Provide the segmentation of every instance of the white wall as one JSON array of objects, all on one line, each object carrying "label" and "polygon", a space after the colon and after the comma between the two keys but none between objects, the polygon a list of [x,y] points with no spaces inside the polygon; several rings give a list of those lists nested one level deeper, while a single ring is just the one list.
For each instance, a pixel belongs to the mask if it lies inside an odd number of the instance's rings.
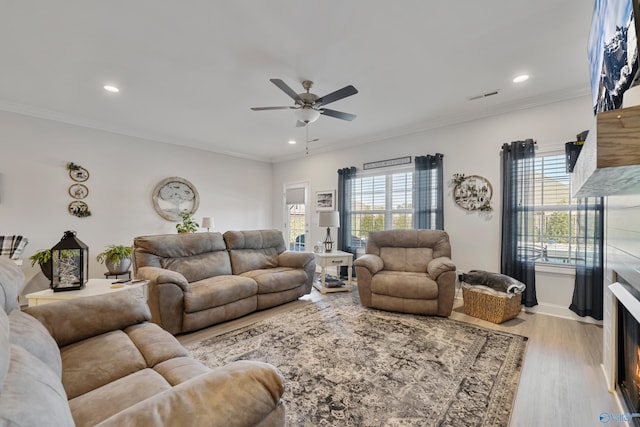
[{"label": "white wall", "polygon": [[[445,229],[450,234],[453,258],[459,270],[482,269],[493,271],[500,271],[501,195],[501,160],[500,153],[502,144],[528,138],[536,140],[540,149],[544,151],[552,149],[563,150],[565,142],[574,140],[577,133],[590,128],[593,118],[590,97],[582,97],[577,99],[431,130],[323,154],[311,155],[303,159],[274,164],[272,191],[274,195],[273,214],[274,226],[281,228],[283,211],[281,194],[284,182],[309,181],[312,196],[318,190],[337,189],[337,169],[354,165],[360,170],[363,163],[399,157],[440,153],[444,153],[444,177],[447,184],[455,173],[484,176],[493,184],[494,194],[492,201],[495,210],[489,215],[464,211],[455,205],[451,196],[452,186],[446,186],[445,205]],[[539,299],[541,306],[547,303],[568,307],[573,284],[569,276],[564,276],[569,278],[564,286],[571,287],[558,292],[556,280],[550,281],[543,277],[537,284],[539,292],[547,301]],[[317,216],[313,211],[310,242],[323,241],[324,232],[317,224]]]},{"label": "white wall", "polygon": [[[272,227],[271,164],[238,158],[131,137],[0,111],[0,235],[21,234],[27,236],[30,242],[23,257],[25,261],[22,268],[27,277],[26,293],[47,287],[48,283],[37,267],[32,268],[27,258],[38,249],[50,248],[59,241],[65,230],[76,230],[79,238],[90,247],[90,277],[103,277],[106,268],[95,261],[95,256],[108,244],[131,244],[134,236],[176,232],[175,223],[164,220],[154,211],[151,199],[152,190],[160,180],[173,176],[183,177],[195,184],[200,196],[200,206],[195,216],[199,223],[204,215],[215,218],[215,231]],[[89,218],[78,218],[67,213],[67,206],[72,200],[67,191],[72,182],[64,165],[71,160],[90,171],[90,179],[84,183],[89,189],[89,196],[85,200],[93,214]]]}]

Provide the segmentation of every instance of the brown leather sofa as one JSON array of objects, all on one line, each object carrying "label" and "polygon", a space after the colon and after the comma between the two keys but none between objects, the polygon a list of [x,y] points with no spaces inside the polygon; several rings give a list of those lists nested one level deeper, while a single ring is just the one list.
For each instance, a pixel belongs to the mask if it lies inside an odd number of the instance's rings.
[{"label": "brown leather sofa", "polygon": [[358,290],[361,302],[365,306],[390,311],[430,315],[449,316],[452,310],[455,291],[456,268],[451,259],[451,250],[448,233],[441,230],[386,230],[369,232],[366,249],[366,254],[357,259],[354,263],[356,271]]},{"label": "brown leather sofa", "polygon": [[315,267],[314,254],[287,251],[282,234],[279,230],[253,230],[249,231],[229,231],[223,234],[217,233],[173,234],[135,237],[134,242],[133,262],[135,278],[149,280],[148,291],[148,301],[154,322],[173,334],[188,332],[240,317],[255,311],[265,309],[295,300],[301,296],[310,293]]},{"label": "brown leather sofa", "polygon": [[153,427],[176,426],[255,426],[268,427],[285,425],[285,407],[281,399],[284,389],[283,377],[276,368],[266,363],[246,361],[234,362],[215,369],[210,369],[192,358],[173,336],[148,320],[151,316],[141,288],[128,289],[105,295],[92,296],[38,306],[21,311],[16,300],[24,286],[24,275],[12,261],[0,258],[0,426],[138,426]]}]

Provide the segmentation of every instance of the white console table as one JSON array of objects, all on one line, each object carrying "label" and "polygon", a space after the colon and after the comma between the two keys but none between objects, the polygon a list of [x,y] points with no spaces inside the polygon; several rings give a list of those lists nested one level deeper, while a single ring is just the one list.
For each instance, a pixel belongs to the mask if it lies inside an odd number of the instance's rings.
[{"label": "white console table", "polygon": [[147,296],[147,287],[148,281],[144,281],[134,282],[130,284],[114,284],[115,279],[89,279],[83,288],[79,290],[53,292],[52,288],[32,293],[26,295],[29,307],[41,305],[59,301],[68,300],[88,296],[106,294],[132,288],[138,288],[142,287],[146,299]]},{"label": "white console table", "polygon": [[[351,273],[353,261],[353,254],[341,251],[331,251],[333,252],[319,253],[314,253],[315,257],[316,265],[321,268],[320,281],[314,279],[313,286],[323,294],[330,292],[337,292],[352,291],[351,277]],[[336,287],[326,287],[326,269],[329,267],[337,267],[337,275],[339,278],[339,268],[347,265],[348,275],[347,281],[344,286]]]}]

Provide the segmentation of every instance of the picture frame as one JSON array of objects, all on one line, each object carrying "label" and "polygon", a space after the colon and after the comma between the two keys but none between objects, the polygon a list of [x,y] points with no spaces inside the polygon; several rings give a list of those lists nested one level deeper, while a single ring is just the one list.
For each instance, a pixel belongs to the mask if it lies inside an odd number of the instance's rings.
[{"label": "picture frame", "polygon": [[315,196],[315,207],[317,212],[324,211],[332,211],[336,209],[336,190],[324,190],[322,191],[316,191]]},{"label": "picture frame", "polygon": [[88,189],[85,185],[78,183],[74,184],[69,187],[68,192],[71,197],[75,199],[83,199],[87,197],[89,193]]},{"label": "picture frame", "polygon": [[87,169],[78,166],[78,167],[73,169],[69,169],[69,175],[72,180],[76,182],[84,182],[88,180],[90,175]]},{"label": "picture frame", "polygon": [[168,221],[181,221],[180,213],[184,211],[195,213],[199,206],[199,194],[195,186],[189,181],[180,177],[169,177],[159,182],[154,189],[152,195],[152,200],[155,211],[163,218]]},{"label": "picture frame", "polygon": [[483,211],[488,212],[492,211],[491,200],[493,196],[493,187],[489,180],[481,176],[475,175],[465,176],[461,174],[457,179],[453,193],[454,202],[461,208],[468,211]]}]

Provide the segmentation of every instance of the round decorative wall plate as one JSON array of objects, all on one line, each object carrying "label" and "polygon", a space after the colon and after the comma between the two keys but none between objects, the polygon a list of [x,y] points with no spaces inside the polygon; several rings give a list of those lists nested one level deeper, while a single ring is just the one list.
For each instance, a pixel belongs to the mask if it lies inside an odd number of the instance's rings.
[{"label": "round decorative wall plate", "polygon": [[79,182],[83,182],[88,180],[89,178],[89,171],[82,167],[78,167],[78,168],[69,170],[69,175],[73,181]]},{"label": "round decorative wall plate", "polygon": [[477,210],[486,211],[492,211],[491,200],[493,193],[493,189],[491,184],[486,178],[475,175],[465,176],[460,182],[456,184],[453,193],[453,197],[456,204],[466,210],[473,211]]},{"label": "round decorative wall plate", "polygon": [[68,209],[69,213],[75,216],[80,217],[86,217],[91,215],[91,213],[88,206],[85,202],[81,201],[73,201],[68,205]]},{"label": "round decorative wall plate", "polygon": [[153,191],[152,198],[154,208],[161,217],[169,221],[178,221],[181,219],[179,215],[181,212],[186,211],[195,213],[199,206],[199,195],[194,185],[186,179],[178,177],[171,177],[163,180],[157,184]]},{"label": "round decorative wall plate", "polygon": [[89,193],[88,189],[85,185],[81,184],[73,184],[68,188],[69,195],[75,199],[83,199],[87,197]]}]

